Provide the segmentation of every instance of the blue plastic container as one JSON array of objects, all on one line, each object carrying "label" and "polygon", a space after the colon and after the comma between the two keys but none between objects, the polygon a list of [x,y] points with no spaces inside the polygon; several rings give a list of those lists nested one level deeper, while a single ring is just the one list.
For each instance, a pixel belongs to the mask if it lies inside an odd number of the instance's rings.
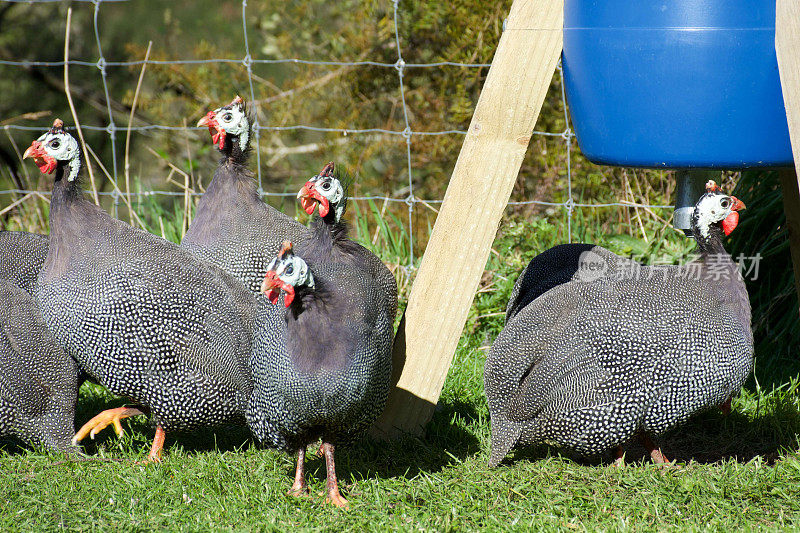
[{"label": "blue plastic container", "polygon": [[792,165],[792,156],[774,46],[775,0],[565,0],[563,63],[567,96],[574,127],[582,153],[594,163],[643,167],[701,168],[735,168]]}]

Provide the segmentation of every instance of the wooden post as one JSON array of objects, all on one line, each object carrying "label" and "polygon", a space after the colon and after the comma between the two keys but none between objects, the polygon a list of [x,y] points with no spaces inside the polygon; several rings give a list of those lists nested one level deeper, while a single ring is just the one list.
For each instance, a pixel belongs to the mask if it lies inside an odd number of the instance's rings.
[{"label": "wooden post", "polygon": [[418,433],[430,419],[444,383],[504,210],[507,204],[562,49],[563,0],[515,0],[479,99],[410,295],[406,312],[395,339],[394,358],[396,385],[390,395],[384,415],[376,422],[373,434],[387,436]]},{"label": "wooden post", "polygon": [[789,235],[791,253],[794,269],[796,288],[800,297],[800,182],[798,178],[800,174],[800,0],[777,0],[776,9],[776,35],[775,42],[776,52],[795,166],[795,172],[788,171],[781,174],[781,182],[783,190],[785,211]]}]

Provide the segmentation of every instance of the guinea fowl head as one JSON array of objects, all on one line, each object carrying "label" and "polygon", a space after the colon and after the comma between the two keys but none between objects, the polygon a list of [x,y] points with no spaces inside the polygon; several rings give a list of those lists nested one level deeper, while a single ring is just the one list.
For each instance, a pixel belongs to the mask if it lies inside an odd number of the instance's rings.
[{"label": "guinea fowl head", "polygon": [[319,216],[328,221],[336,223],[340,221],[346,206],[346,191],[340,179],[336,176],[334,163],[330,162],[324,166],[320,173],[307,181],[298,193],[297,197],[306,213],[311,215],[319,204]]},{"label": "guinea fowl head", "polygon": [[224,153],[230,154],[234,144],[238,145],[239,150],[242,154],[248,150],[251,131],[251,121],[248,115],[244,102],[241,97],[236,96],[230,104],[211,111],[197,122],[198,127],[206,126],[211,134],[213,143]]},{"label": "guinea fowl head", "polygon": [[66,167],[67,181],[71,182],[76,179],[80,168],[80,150],[77,142],[70,134],[65,131],[63,121],[56,119],[50,130],[32,142],[30,147],[23,153],[23,159],[32,157],[35,163],[43,174],[51,174],[57,170],[55,180],[59,181],[63,176]]},{"label": "guinea fowl head", "polygon": [[270,264],[260,290],[272,304],[277,304],[281,290],[284,294],[284,306],[289,307],[295,299],[297,288],[302,287],[313,289],[315,284],[313,275],[305,261],[293,253],[291,241],[285,241],[278,255]]},{"label": "guinea fowl head", "polygon": [[711,180],[706,183],[706,192],[696,204],[692,219],[692,228],[698,242],[708,242],[713,236],[721,240],[721,234],[729,235],[737,226],[739,218],[739,210],[745,209],[745,204],[736,197],[725,194],[715,182]]}]

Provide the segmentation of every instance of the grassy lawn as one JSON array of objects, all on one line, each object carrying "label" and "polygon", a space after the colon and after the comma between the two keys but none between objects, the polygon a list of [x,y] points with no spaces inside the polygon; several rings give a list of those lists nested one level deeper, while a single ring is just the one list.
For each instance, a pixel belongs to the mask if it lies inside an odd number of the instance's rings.
[{"label": "grassy lawn", "polygon": [[[257,447],[242,427],[168,438],[162,465],[134,464],[146,456],[153,432],[142,417],[131,422],[123,439],[106,433],[87,449],[107,461],[69,462],[60,457],[12,449],[0,456],[0,501],[4,502],[0,523],[2,531],[66,528],[100,530],[154,528],[177,530],[232,529],[236,530],[357,528],[366,530],[407,529],[442,530],[560,528],[585,530],[681,528],[727,530],[738,528],[800,528],[800,458],[797,454],[800,392],[795,381],[769,394],[745,393],[734,402],[734,412],[727,418],[715,411],[697,416],[690,424],[662,438],[665,454],[678,459],[679,467],[660,468],[643,459],[644,450],[632,445],[627,451],[628,466],[616,468],[607,460],[587,462],[546,447],[523,450],[493,471],[486,467],[489,443],[488,412],[480,390],[482,351],[462,349],[449,377],[441,405],[424,438],[385,444],[367,440],[337,453],[339,476],[352,509],[343,512],[323,503],[324,463],[313,455],[308,462],[312,497],[298,499],[284,495],[291,482],[294,461],[285,454]],[[84,385],[79,424],[107,402],[99,387]]]},{"label": "grassy lawn", "polygon": [[[544,445],[515,452],[498,469],[488,470],[489,420],[482,382],[486,349],[502,326],[504,306],[517,273],[534,254],[563,238],[555,225],[538,222],[505,224],[489,263],[433,420],[422,437],[382,444],[367,438],[337,452],[337,467],[343,492],[352,507],[346,512],[324,504],[324,461],[309,453],[308,476],[313,495],[299,499],[285,495],[293,475],[293,457],[257,446],[243,426],[168,436],[162,465],[135,464],[145,458],[154,432],[143,416],[123,421],[127,433],[118,439],[109,428],[85,449],[96,460],[76,462],[7,444],[0,445],[0,531],[68,529],[95,530],[135,530],[157,528],[168,530],[342,530],[558,530],[767,529],[800,529],[800,383],[795,346],[773,355],[771,347],[757,350],[756,377],[750,379],[727,417],[715,410],[697,415],[688,424],[657,439],[667,456],[677,460],[677,467],[659,468],[644,457],[644,450],[634,443],[627,447],[625,468],[611,466],[610,458],[583,459]],[[102,409],[124,403],[88,382],[82,387],[76,424],[80,425]],[[691,246],[671,233],[659,240],[659,253],[678,258]],[[629,239],[599,238],[596,230],[579,227],[585,237],[624,253]]]}]

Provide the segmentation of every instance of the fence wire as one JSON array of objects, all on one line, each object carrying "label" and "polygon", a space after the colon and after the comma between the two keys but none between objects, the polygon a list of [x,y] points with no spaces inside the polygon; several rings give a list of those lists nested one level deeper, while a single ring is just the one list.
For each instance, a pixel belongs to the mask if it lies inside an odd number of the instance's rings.
[{"label": "fence wire", "polygon": [[[272,192],[263,190],[260,143],[262,132],[306,131],[347,135],[379,134],[402,137],[405,141],[408,179],[408,194],[404,199],[381,196],[353,196],[351,200],[368,200],[407,204],[409,226],[408,231],[410,258],[408,268],[414,268],[414,238],[413,215],[417,204],[442,204],[442,199],[421,199],[414,194],[412,137],[419,136],[466,135],[467,130],[416,131],[411,127],[404,83],[404,74],[407,69],[418,69],[451,67],[466,68],[489,68],[490,64],[443,61],[427,63],[406,63],[403,58],[403,50],[400,36],[401,10],[398,0],[392,0],[395,45],[397,50],[397,60],[393,63],[366,60],[352,61],[330,61],[299,58],[253,59],[250,52],[247,24],[247,0],[241,1],[241,15],[244,49],[243,58],[233,58],[111,61],[103,55],[98,18],[102,4],[115,4],[129,0],[73,0],[73,2],[94,4],[93,29],[98,56],[95,61],[76,59],[57,61],[0,60],[0,65],[15,66],[23,68],[38,67],[54,68],[68,66],[95,67],[101,76],[108,117],[107,125],[81,125],[82,129],[107,132],[110,140],[112,155],[111,175],[118,184],[118,169],[116,135],[117,131],[203,131],[207,128],[178,125],[147,124],[119,128],[114,121],[108,84],[108,69],[150,65],[176,65],[221,64],[240,65],[246,70],[249,86],[250,102],[256,102],[252,66],[256,64],[294,64],[336,67],[389,68],[396,70],[398,76],[400,101],[402,105],[404,129],[400,131],[380,128],[333,128],[302,124],[276,126],[259,124],[256,112],[254,125],[254,143],[259,193],[264,197],[294,197],[293,193]],[[562,66],[560,60],[557,67],[561,80],[561,98],[566,129],[560,132],[532,131],[533,136],[561,137],[565,142],[566,159],[567,199],[561,202],[536,200],[514,201],[507,203],[513,206],[537,205],[563,208],[567,215],[567,240],[571,242],[573,213],[576,208],[632,207],[637,208],[669,208],[673,206],[643,204],[628,202],[598,203],[594,204],[575,202],[572,187],[572,141],[575,135],[570,126]],[[111,196],[114,200],[114,215],[116,216],[121,194],[127,197],[168,196],[185,196],[185,192],[162,190],[128,192],[122,193],[116,189],[110,192],[97,191],[100,196]],[[41,131],[49,126],[30,126],[7,124],[2,127],[6,130]],[[24,189],[4,189],[0,194],[47,195],[43,192]],[[62,0],[1,0],[5,3],[54,3]],[[202,194],[194,191],[195,196]]]}]

